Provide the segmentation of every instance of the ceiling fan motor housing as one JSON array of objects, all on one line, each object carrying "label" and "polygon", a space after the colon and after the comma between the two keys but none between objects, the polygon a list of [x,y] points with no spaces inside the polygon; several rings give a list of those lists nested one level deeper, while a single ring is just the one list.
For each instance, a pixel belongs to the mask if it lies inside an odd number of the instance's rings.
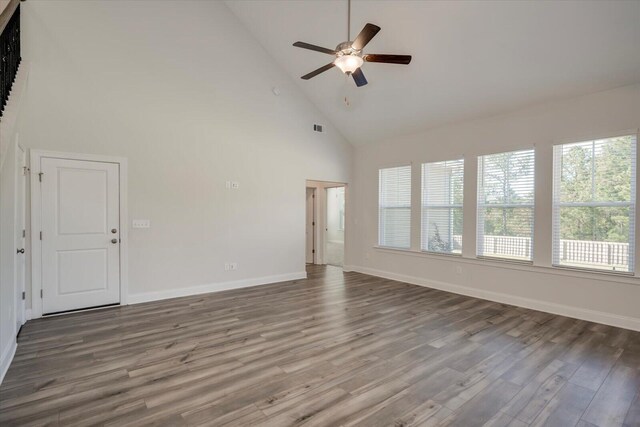
[{"label": "ceiling fan motor housing", "polygon": [[357,50],[352,47],[353,42],[351,41],[346,41],[337,45],[335,49],[338,55],[343,54],[341,55],[354,54],[360,55],[362,51],[361,50]]}]

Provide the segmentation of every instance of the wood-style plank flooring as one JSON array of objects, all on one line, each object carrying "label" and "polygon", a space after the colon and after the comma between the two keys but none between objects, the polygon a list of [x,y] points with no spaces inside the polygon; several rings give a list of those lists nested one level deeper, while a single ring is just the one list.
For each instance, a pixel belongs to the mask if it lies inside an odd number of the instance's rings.
[{"label": "wood-style plank flooring", "polygon": [[309,267],[309,279],[29,321],[21,335],[17,353],[0,390],[0,425],[161,425],[352,426],[437,426],[640,426],[640,333],[496,303],[354,273],[344,273],[337,267]]}]

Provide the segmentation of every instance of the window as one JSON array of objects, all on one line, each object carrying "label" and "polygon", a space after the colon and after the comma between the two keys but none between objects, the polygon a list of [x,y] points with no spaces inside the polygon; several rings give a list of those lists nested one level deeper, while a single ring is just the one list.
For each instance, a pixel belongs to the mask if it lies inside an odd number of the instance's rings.
[{"label": "window", "polygon": [[636,160],[636,136],[623,136],[614,138],[559,145],[554,147],[553,239],[553,265],[623,272],[633,272],[634,251]]},{"label": "window", "polygon": [[404,166],[400,167],[379,169],[379,221],[378,244],[382,246],[407,249],[410,248],[411,200],[411,166]]},{"label": "window", "polygon": [[460,254],[462,246],[463,210],[463,187],[464,159],[422,164],[422,218],[421,247],[423,251]]},{"label": "window", "polygon": [[478,203],[477,252],[478,256],[494,257],[528,261],[532,260],[534,216],[534,149],[480,156],[478,160]]}]

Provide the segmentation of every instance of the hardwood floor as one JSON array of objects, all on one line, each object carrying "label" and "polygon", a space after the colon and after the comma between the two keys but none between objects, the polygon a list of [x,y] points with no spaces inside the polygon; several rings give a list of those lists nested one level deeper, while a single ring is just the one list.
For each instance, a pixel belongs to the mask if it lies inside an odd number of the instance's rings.
[{"label": "hardwood floor", "polygon": [[365,426],[453,425],[458,426],[640,426],[640,333],[486,301],[326,267],[309,267],[309,279],[30,321],[21,334],[17,354],[0,389],[0,425],[156,425]]}]

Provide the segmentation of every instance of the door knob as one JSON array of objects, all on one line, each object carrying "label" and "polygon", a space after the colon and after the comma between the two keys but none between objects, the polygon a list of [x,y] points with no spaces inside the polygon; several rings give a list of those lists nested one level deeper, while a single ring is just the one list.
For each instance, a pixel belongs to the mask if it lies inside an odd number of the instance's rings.
[{"label": "door knob", "polygon": [[117,229],[113,228],[112,230],[111,228],[111,233],[116,234],[117,233]]},{"label": "door knob", "polygon": [[17,249],[17,253],[22,254],[26,253],[25,252],[25,249],[23,248],[21,249]]},{"label": "door knob", "polygon": [[112,239],[111,242],[113,244],[115,244],[119,241],[116,239]]}]

